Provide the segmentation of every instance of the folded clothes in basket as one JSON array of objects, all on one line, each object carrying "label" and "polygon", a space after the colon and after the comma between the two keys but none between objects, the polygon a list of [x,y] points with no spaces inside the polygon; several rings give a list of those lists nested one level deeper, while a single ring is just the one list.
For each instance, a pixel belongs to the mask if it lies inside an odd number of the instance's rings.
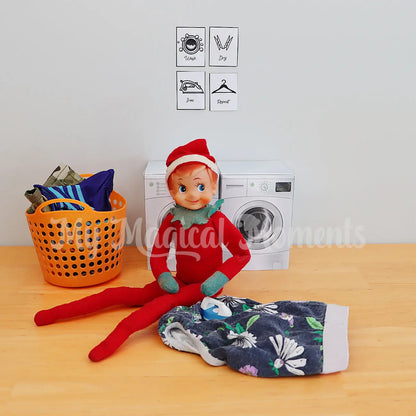
[{"label": "folded clothes in basket", "polygon": [[[347,369],[349,356],[347,335],[348,319],[348,307],[328,304],[313,301],[309,302],[280,301],[264,304],[249,299],[226,296],[220,296],[214,299],[208,297],[190,307],[176,307],[162,317],[159,322],[159,333],[164,343],[174,349],[198,354],[208,363],[215,366],[228,365],[233,369],[248,375],[262,377],[297,376],[337,372]],[[217,310],[217,316],[221,319],[210,319],[215,313],[215,304],[218,300],[222,305]],[[224,307],[229,309],[230,313],[224,313]]]},{"label": "folded clothes in basket", "polygon": [[[45,187],[74,185],[78,184],[84,180],[84,178],[74,171],[71,167],[67,165],[62,164],[57,167],[54,170],[51,174],[43,184]],[[28,208],[27,212],[30,214],[34,212],[39,205],[48,199],[44,196],[43,196],[39,188],[34,188],[25,192],[25,197],[31,202],[31,206]],[[49,206],[45,207],[45,211],[52,210]]]},{"label": "folded clothes in basket", "polygon": [[[112,207],[109,198],[113,189],[114,169],[99,172],[85,179],[80,183],[75,185],[59,186],[52,186],[34,185],[35,188],[40,190],[41,194],[48,200],[60,198],[78,200],[87,204],[97,211],[111,211]],[[64,209],[77,210],[82,210],[83,208],[75,203],[65,202],[59,202],[50,205],[52,210],[60,210]]]}]

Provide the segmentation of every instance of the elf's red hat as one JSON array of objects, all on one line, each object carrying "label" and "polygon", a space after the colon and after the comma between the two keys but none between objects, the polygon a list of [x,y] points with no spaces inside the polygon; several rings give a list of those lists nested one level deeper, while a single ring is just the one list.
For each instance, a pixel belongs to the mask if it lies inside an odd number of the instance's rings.
[{"label": "elf's red hat", "polygon": [[166,173],[166,181],[173,171],[179,166],[186,163],[193,162],[199,162],[204,164],[216,173],[218,174],[219,172],[215,159],[209,152],[206,141],[205,139],[197,139],[192,141],[185,145],[178,147],[171,152],[167,159],[166,164],[167,168]]}]

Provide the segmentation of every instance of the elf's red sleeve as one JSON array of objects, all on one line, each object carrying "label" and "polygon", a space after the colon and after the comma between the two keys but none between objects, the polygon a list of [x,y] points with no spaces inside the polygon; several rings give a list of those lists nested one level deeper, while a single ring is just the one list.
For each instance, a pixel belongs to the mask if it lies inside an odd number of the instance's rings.
[{"label": "elf's red sleeve", "polygon": [[170,248],[170,244],[172,240],[175,229],[171,222],[173,217],[170,212],[165,218],[162,223],[155,238],[151,254],[150,261],[150,266],[153,274],[156,279],[164,272],[170,272],[167,266],[167,261],[169,253]]},{"label": "elf's red sleeve", "polygon": [[221,272],[231,280],[249,261],[251,257],[251,255],[246,242],[240,232],[222,212],[216,211],[211,217],[218,234],[220,242],[224,244],[232,254],[232,257],[226,260],[217,271]]}]

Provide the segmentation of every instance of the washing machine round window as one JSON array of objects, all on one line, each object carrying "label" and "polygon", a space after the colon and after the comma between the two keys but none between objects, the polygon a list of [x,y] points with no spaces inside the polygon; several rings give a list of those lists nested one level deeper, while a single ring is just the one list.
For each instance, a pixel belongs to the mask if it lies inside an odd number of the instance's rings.
[{"label": "washing machine round window", "polygon": [[175,202],[173,201],[167,205],[162,209],[161,210],[158,217],[157,224],[158,228],[160,227],[164,219],[165,219],[169,212],[171,208],[172,208],[175,206]]},{"label": "washing machine round window", "polygon": [[255,250],[259,250],[270,246],[278,239],[282,232],[283,228],[283,219],[282,215],[276,206],[266,201],[252,201],[240,207],[240,208],[236,213],[233,220],[234,224],[239,230],[247,242],[250,249]]}]

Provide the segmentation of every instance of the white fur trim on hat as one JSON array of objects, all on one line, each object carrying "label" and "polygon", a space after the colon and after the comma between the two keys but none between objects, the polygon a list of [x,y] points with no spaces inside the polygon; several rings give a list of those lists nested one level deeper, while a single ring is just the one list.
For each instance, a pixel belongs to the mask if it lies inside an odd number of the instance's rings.
[{"label": "white fur trim on hat", "polygon": [[213,171],[217,174],[219,173],[219,170],[216,164],[206,157],[202,155],[196,154],[189,154],[191,155],[186,155],[178,158],[175,160],[167,167],[166,172],[166,177],[165,175],[166,180],[167,180],[173,171],[180,165],[191,162],[198,162],[202,163],[206,165]]}]

